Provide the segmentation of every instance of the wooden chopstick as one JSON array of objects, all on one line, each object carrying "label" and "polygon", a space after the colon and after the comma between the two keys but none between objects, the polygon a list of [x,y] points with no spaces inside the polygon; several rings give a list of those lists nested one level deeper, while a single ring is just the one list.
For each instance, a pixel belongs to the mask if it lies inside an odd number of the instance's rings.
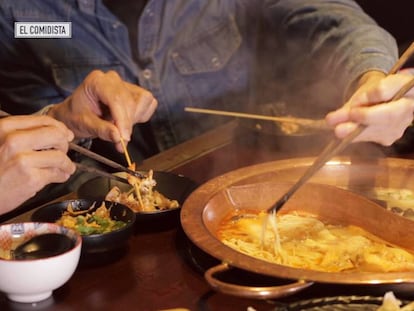
[{"label": "wooden chopstick", "polygon": [[120,164],[102,156],[78,145],[72,142],[70,143],[69,144],[69,148],[86,156],[92,159],[107,165],[116,169],[118,169],[122,171],[137,177],[140,178],[145,178],[145,176],[141,173],[130,169]]},{"label": "wooden chopstick", "polygon": [[398,60],[390,70],[388,74],[395,74],[408,60],[414,53],[414,42],[412,42],[409,47],[405,50]]},{"label": "wooden chopstick", "polygon": [[123,149],[124,151],[124,153],[128,166],[131,167],[132,163],[131,159],[128,152],[126,145],[122,137],[121,137],[120,141]]},{"label": "wooden chopstick", "polygon": [[86,172],[91,173],[98,176],[104,177],[118,181],[130,185],[130,184],[126,178],[123,178],[109,173],[94,167],[86,165],[81,163],[75,162],[76,166],[77,169]]},{"label": "wooden chopstick", "polygon": [[[138,200],[141,207],[145,206],[144,205],[141,194],[140,190],[140,186],[139,181],[134,179],[133,181],[132,179],[132,184],[134,188],[136,196]],[[120,140],[128,166],[130,167],[132,166],[132,162],[130,157],[125,143],[122,137],[122,135],[120,139]]]},{"label": "wooden chopstick", "polygon": [[[334,156],[343,150],[360,134],[365,130],[367,126],[359,123],[358,127],[344,138],[343,139],[335,138],[328,144],[318,156],[309,168],[305,172],[301,177],[279,200],[267,210],[268,213],[277,212],[297,190],[319,170],[328,161]],[[410,89],[414,87],[414,77],[404,85],[394,96],[390,101],[394,101],[399,99],[405,95]]]},{"label": "wooden chopstick", "polygon": [[283,123],[295,123],[307,127],[322,130],[332,130],[326,123],[324,119],[317,120],[302,118],[288,117],[284,117],[261,115],[248,113],[234,112],[218,110],[207,109],[191,107],[185,107],[184,110],[188,112],[202,113],[215,115],[236,117],[243,118],[264,120],[273,121]]},{"label": "wooden chopstick", "polygon": [[[334,156],[343,150],[360,134],[365,130],[367,126],[363,124],[359,124],[356,129],[349,134],[344,139],[335,138],[325,147],[312,164],[296,182],[292,185],[288,191],[283,194],[267,211],[269,213],[277,212],[303,184],[307,182],[321,167]],[[410,46],[401,56],[389,72],[388,75],[395,74],[414,53],[414,41]],[[404,85],[393,97],[390,101],[394,101],[403,97],[410,89],[414,87],[414,77]]]}]

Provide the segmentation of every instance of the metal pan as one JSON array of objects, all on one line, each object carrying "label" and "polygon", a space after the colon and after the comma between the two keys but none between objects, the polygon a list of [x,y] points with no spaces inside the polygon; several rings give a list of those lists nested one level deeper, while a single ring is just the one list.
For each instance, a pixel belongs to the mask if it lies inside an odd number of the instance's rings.
[{"label": "metal pan", "polygon": [[[184,204],[181,215],[181,223],[186,234],[196,245],[209,254],[223,262],[223,264],[206,271],[206,278],[213,287],[228,294],[260,298],[273,298],[286,296],[306,288],[314,282],[342,284],[414,284],[414,272],[396,273],[330,273],[300,269],[269,263],[243,254],[227,247],[216,238],[215,233],[218,225],[223,217],[232,209],[254,204],[256,208],[263,209],[271,205],[283,192],[313,161],[313,157],[264,163],[236,170],[211,180],[200,187],[190,195]],[[354,189],[368,189],[379,186],[396,188],[401,187],[414,189],[414,162],[410,160],[394,159],[379,159],[367,162],[361,161],[352,163],[350,158],[336,158],[331,161],[311,180],[312,184],[305,185],[286,205],[284,209],[292,209],[299,206],[303,209],[317,213],[323,218],[331,222],[348,223],[361,226],[389,242],[414,250],[414,223],[408,219],[394,214],[366,198],[349,191],[344,191],[339,188]],[[252,290],[244,288],[230,286],[212,278],[216,272],[223,271],[231,267],[235,267],[261,274],[294,280],[291,286],[273,289],[267,288],[263,290],[256,288]]]},{"label": "metal pan", "polygon": [[[383,301],[383,297],[369,296],[335,296],[333,297],[328,297],[306,300],[277,307],[272,311],[341,311],[376,311],[382,305]],[[405,301],[401,303],[406,304],[410,302]]]}]

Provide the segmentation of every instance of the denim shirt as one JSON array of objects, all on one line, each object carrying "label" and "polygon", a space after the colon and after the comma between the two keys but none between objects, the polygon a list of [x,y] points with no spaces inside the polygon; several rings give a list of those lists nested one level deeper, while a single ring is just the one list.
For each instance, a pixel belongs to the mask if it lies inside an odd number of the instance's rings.
[{"label": "denim shirt", "polygon": [[[302,116],[321,115],[341,105],[355,80],[364,72],[375,69],[386,72],[397,59],[396,41],[361,10],[353,1],[337,0],[149,0],[139,20],[138,49],[139,60],[132,58],[127,28],[98,0],[2,0],[0,5],[0,101],[4,110],[14,114],[31,113],[49,104],[61,101],[73,91],[92,69],[115,70],[124,79],[150,90],[158,100],[159,106],[151,121],[159,149],[163,150],[192,137],[229,119],[225,117],[209,116],[184,112],[184,107],[189,106],[238,111],[259,112],[261,103],[283,102],[287,113]],[[72,39],[14,39],[14,21],[72,21]]]}]

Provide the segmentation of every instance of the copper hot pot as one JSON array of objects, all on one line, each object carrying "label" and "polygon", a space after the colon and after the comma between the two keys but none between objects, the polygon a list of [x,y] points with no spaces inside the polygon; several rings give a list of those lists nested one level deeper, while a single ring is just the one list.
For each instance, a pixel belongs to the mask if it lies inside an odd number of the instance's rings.
[{"label": "copper hot pot", "polygon": [[[272,205],[306,169],[313,162],[314,158],[299,158],[264,163],[235,170],[206,182],[192,193],[184,203],[181,213],[181,221],[183,229],[192,242],[204,251],[220,260],[222,264],[208,270],[205,274],[206,280],[217,290],[225,293],[244,297],[266,299],[286,296],[302,290],[316,282],[343,284],[414,284],[414,272],[384,273],[332,273],[294,268],[271,263],[245,255],[224,245],[216,236],[217,227],[225,215],[235,209],[252,208],[265,209]],[[331,223],[353,224],[361,227],[391,243],[414,251],[414,221],[392,213],[359,193],[369,191],[376,187],[403,188],[414,189],[414,162],[410,160],[387,158],[374,161],[352,163],[350,158],[335,158],[329,162],[287,202],[280,212],[298,209],[311,212]],[[291,284],[265,288],[248,287],[225,283],[215,278],[216,272],[224,271],[233,267],[239,268],[252,272],[292,280]]]}]

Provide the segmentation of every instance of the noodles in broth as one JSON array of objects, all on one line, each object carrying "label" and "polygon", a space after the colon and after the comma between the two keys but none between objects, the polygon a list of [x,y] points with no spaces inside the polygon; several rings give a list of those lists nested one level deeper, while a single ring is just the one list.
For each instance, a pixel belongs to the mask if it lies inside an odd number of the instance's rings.
[{"label": "noodles in broth", "polygon": [[360,228],[352,225],[344,226],[326,224],[312,215],[294,213],[279,215],[269,215],[261,211],[256,217],[241,217],[234,221],[234,214],[227,216],[220,225],[216,235],[226,245],[247,255],[273,263],[304,269],[328,272],[399,272],[414,271],[414,254],[403,249],[391,245]]}]

